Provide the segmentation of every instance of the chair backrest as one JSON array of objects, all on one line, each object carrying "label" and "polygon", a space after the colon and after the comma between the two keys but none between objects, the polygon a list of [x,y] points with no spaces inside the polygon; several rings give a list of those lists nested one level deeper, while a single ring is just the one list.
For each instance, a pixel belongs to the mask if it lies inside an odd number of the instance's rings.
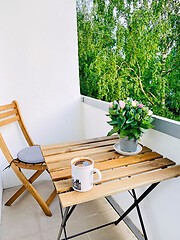
[{"label": "chair backrest", "polygon": [[[26,140],[29,145],[29,146],[33,146],[34,144],[26,128],[21,115],[17,101],[14,100],[11,104],[0,106],[0,127],[9,124],[13,122],[18,121],[19,125]],[[0,134],[0,147],[8,161],[8,162],[12,161],[12,157],[5,143],[1,133]]]}]

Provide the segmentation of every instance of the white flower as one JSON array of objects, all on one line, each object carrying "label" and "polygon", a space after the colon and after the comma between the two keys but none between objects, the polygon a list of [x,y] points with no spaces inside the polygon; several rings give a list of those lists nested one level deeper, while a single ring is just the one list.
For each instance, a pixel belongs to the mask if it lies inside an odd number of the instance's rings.
[{"label": "white flower", "polygon": [[150,110],[148,112],[149,117],[150,116],[154,113]]},{"label": "white flower", "polygon": [[132,105],[133,107],[137,106],[137,103],[134,101],[132,101]]}]

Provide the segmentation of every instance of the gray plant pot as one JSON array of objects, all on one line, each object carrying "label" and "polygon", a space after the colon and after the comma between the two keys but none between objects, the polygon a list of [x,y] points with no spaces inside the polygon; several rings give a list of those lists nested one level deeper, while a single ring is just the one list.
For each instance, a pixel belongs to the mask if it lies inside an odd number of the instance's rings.
[{"label": "gray plant pot", "polygon": [[128,137],[122,137],[124,138],[120,138],[120,147],[121,151],[128,152],[135,152],[137,150],[138,140],[134,139],[134,138],[130,140],[128,140]]}]

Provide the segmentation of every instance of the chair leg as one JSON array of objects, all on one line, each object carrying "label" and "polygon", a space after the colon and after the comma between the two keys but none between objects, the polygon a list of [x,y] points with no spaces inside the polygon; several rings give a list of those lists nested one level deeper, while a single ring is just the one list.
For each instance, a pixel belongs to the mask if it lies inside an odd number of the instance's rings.
[{"label": "chair leg", "polygon": [[44,200],[38,192],[33,186],[32,184],[27,181],[25,186],[27,189],[33,196],[39,204],[42,209],[47,216],[52,216],[52,214],[48,206]]},{"label": "chair leg", "polygon": [[[26,189],[24,185],[8,200],[5,204],[6,206],[10,206]],[[37,171],[33,174],[29,180],[30,183],[33,183],[44,171],[45,170],[41,171],[40,170],[38,171]]]},{"label": "chair leg", "polygon": [[55,189],[54,189],[50,196],[49,197],[46,202],[47,206],[49,206],[55,197],[56,197],[57,193]]},{"label": "chair leg", "polygon": [[[23,184],[25,188],[29,191],[38,203],[42,209],[44,213],[48,216],[52,216],[52,214],[48,206],[36,189],[34,188],[30,181],[28,181],[28,180],[15,164],[12,163],[11,167],[12,167],[14,171]],[[42,173],[41,169],[36,172],[40,171]],[[36,174],[35,172],[34,176]]]}]

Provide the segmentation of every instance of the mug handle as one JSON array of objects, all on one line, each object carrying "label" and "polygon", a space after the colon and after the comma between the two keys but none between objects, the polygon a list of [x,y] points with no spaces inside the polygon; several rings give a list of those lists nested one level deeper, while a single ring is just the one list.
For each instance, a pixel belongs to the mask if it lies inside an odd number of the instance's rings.
[{"label": "mug handle", "polygon": [[92,171],[92,173],[95,172],[98,174],[99,179],[94,181],[93,180],[93,184],[99,182],[101,180],[102,176],[100,170],[96,168],[95,167]]}]

